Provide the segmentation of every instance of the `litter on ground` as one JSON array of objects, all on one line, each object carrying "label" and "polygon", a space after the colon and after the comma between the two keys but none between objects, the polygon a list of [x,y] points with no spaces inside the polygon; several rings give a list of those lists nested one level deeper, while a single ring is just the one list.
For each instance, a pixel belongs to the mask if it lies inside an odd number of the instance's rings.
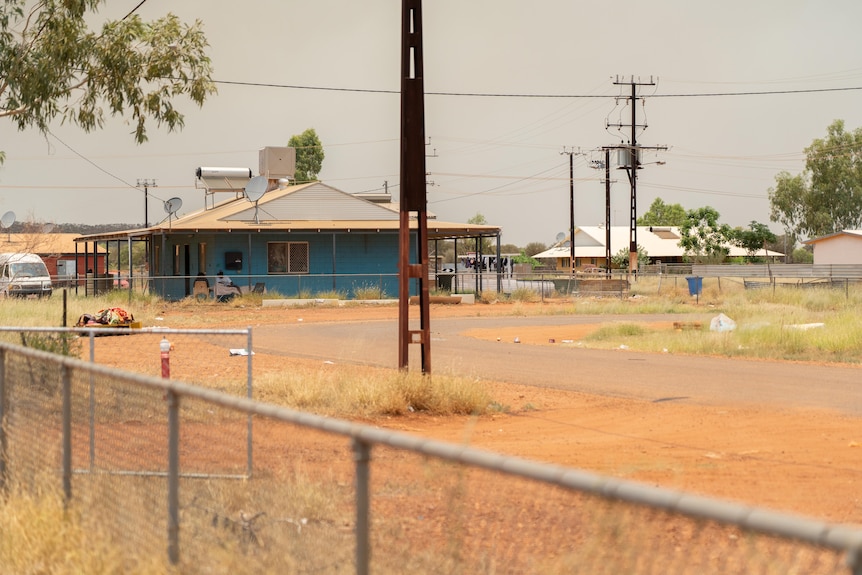
[{"label": "litter on ground", "polygon": [[710,331],[722,332],[735,330],[737,326],[736,322],[724,314],[722,313],[712,318],[710,325]]}]

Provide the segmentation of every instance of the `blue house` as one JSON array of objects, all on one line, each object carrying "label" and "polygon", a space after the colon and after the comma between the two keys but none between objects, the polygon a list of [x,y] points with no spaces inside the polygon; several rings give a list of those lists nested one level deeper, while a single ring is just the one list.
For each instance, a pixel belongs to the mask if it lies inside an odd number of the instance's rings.
[{"label": "blue house", "polygon": [[[192,295],[194,279],[202,273],[213,286],[220,270],[244,291],[259,290],[273,291],[288,297],[313,297],[316,293],[337,292],[349,298],[361,289],[377,288],[388,297],[398,296],[399,210],[387,194],[366,195],[346,193],[320,182],[278,188],[267,192],[255,202],[249,201],[242,190],[232,193],[231,198],[191,214],[143,229],[76,237],[86,253],[107,252],[106,257],[111,262],[125,249],[131,254],[133,243],[146,243],[147,270],[128,270],[128,275],[147,283],[150,290],[169,300],[177,300]],[[493,237],[500,243],[500,228],[495,226],[444,222],[428,219],[428,241],[471,239]]]}]

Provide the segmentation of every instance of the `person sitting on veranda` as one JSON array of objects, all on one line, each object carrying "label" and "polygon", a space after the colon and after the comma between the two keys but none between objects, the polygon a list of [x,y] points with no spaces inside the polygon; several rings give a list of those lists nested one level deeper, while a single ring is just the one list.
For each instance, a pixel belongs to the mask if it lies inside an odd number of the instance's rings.
[{"label": "person sitting on veranda", "polygon": [[224,302],[229,300],[236,296],[241,294],[239,287],[234,284],[229,278],[224,276],[223,272],[219,271],[217,274],[215,289],[215,295],[218,301]]}]

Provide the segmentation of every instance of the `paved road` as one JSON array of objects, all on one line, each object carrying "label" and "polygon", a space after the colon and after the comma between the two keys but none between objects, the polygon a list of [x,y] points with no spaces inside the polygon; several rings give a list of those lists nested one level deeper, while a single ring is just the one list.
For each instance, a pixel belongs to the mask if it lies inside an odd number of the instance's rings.
[{"label": "paved road", "polygon": [[[510,342],[486,341],[460,335],[467,329],[505,327],[523,325],[565,325],[625,320],[646,322],[684,320],[691,321],[693,316],[603,316],[491,317],[432,319],[432,373],[454,373],[513,383],[656,401],[672,401],[721,405],[748,403],[835,409],[862,416],[862,368],[821,366],[805,364],[642,353],[619,350],[589,350],[575,347],[515,344]],[[397,323],[392,320],[334,323],[302,323],[280,326],[261,326],[254,330],[255,350],[262,352],[347,363],[392,367],[397,367]],[[419,346],[410,345],[410,366],[418,366]]]}]

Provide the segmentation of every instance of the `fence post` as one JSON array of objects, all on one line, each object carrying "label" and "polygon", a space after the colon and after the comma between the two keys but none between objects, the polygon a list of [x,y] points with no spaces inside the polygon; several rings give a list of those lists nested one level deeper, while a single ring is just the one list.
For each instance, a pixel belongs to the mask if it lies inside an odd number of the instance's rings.
[{"label": "fence post", "polygon": [[168,557],[171,564],[175,565],[179,564],[179,397],[172,389],[166,391],[168,430],[168,463],[167,482],[168,542]]},{"label": "fence post", "polygon": [[62,465],[63,469],[62,474],[64,497],[64,502],[68,504],[72,496],[72,444],[71,387],[70,368],[66,365],[61,366],[62,394]]},{"label": "fence post", "polygon": [[[95,384],[93,372],[89,371],[89,406],[88,410],[89,414],[89,467],[92,472],[95,466]],[[91,329],[89,332],[90,360],[91,365],[95,365],[95,330]]]},{"label": "fence post", "polygon": [[8,441],[6,429],[7,391],[5,363],[6,355],[6,349],[0,349],[0,492],[5,491],[7,471]]},{"label": "fence post", "polygon": [[[253,399],[253,378],[252,359],[253,355],[252,338],[252,329],[249,325],[247,336],[247,395],[248,399]],[[253,464],[253,416],[249,414],[247,420],[247,474],[248,478],[252,478]]]},{"label": "fence post", "polygon": [[354,438],[352,442],[352,447],[354,454],[356,483],[356,575],[369,575],[370,551],[370,510],[369,465],[371,457],[371,444]]},{"label": "fence post", "polygon": [[846,558],[846,563],[850,571],[851,575],[862,575],[862,549],[857,548],[849,551]]}]

